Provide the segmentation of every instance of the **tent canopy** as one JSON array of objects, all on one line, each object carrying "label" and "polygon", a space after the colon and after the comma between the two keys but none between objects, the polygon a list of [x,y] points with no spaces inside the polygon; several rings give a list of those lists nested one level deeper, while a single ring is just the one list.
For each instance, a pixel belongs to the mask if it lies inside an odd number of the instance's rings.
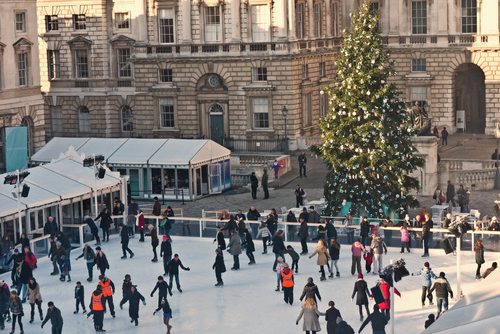
[{"label": "tent canopy", "polygon": [[140,166],[182,167],[195,166],[229,159],[231,151],[212,140],[190,139],[149,139],[127,138],[69,138],[55,137],[45,146],[32,156],[32,162],[48,162],[66,153],[71,145],[79,153],[89,157],[95,154],[102,154],[110,166],[125,166],[129,165]]},{"label": "tent canopy", "polygon": [[[108,170],[103,178],[96,181],[93,168],[83,167],[83,163],[76,157],[66,157],[47,164],[28,169],[30,174],[25,178],[24,183],[30,186],[30,191],[28,197],[19,199],[21,210],[36,208],[49,205],[55,205],[64,200],[91,194],[94,188],[100,190],[119,186],[121,182],[119,174]],[[13,214],[17,213],[17,200],[12,193],[15,189],[13,185],[8,185],[1,182],[0,187],[0,218],[9,216]],[[7,174],[1,174],[0,178],[4,179]]]}]

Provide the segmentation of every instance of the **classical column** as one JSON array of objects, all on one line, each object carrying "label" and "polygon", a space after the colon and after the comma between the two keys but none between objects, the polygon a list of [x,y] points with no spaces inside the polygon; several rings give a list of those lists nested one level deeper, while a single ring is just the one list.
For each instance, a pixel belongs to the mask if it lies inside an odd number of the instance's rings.
[{"label": "classical column", "polygon": [[448,1],[433,1],[429,3],[430,17],[434,17],[436,23],[436,28],[432,29],[433,23],[431,23],[431,27],[432,31],[428,31],[428,33],[433,35],[437,34],[440,35],[444,35],[448,33],[448,16],[441,13],[446,13],[448,6]]},{"label": "classical column", "polygon": [[295,40],[296,38],[296,27],[295,6],[295,0],[288,0],[287,8],[288,12],[288,36],[290,40]]},{"label": "classical column", "polygon": [[191,43],[192,41],[191,28],[191,0],[182,0],[180,6],[181,12],[182,32],[181,43]]},{"label": "classical column", "polygon": [[240,7],[241,5],[240,0],[231,0],[230,10],[231,12],[231,36],[232,42],[240,42],[241,40],[241,24]]},{"label": "classical column", "polygon": [[332,35],[332,18],[331,13],[332,15],[331,6],[331,0],[325,0],[326,24],[326,32],[324,35],[324,36],[331,37]]},{"label": "classical column", "polygon": [[307,1],[308,11],[309,23],[308,28],[307,37],[310,38],[314,37],[314,7],[313,0],[309,0]]},{"label": "classical column", "polygon": [[274,12],[274,17],[275,21],[273,25],[277,27],[276,39],[282,40],[287,38],[287,24],[286,19],[287,15],[286,6],[286,1],[288,0],[275,0],[273,8]]}]

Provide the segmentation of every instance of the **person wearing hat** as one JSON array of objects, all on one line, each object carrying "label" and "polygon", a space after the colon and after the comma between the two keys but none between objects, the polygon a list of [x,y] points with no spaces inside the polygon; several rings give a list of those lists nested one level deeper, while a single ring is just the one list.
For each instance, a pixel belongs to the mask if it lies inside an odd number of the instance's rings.
[{"label": "person wearing hat", "polygon": [[313,281],[313,277],[309,277],[306,284],[303,289],[302,296],[301,294],[300,301],[301,301],[305,298],[313,298],[315,302],[316,303],[317,303],[316,296],[321,302],[321,296],[319,290],[317,286]]},{"label": "person wearing hat", "polygon": [[453,292],[449,283],[445,276],[445,272],[440,272],[439,276],[434,282],[428,294],[432,294],[434,290],[436,291],[437,309],[437,319],[443,313],[448,310],[448,293],[452,299],[453,297]]},{"label": "person wearing hat", "polygon": [[63,319],[61,313],[61,311],[56,307],[52,301],[49,301],[47,304],[48,308],[46,316],[41,325],[42,330],[44,326],[49,320],[51,321],[52,329],[52,334],[60,334],[62,333],[63,323]]},{"label": "person wearing hat", "polygon": [[150,234],[151,240],[151,244],[153,252],[154,258],[150,261],[154,262],[158,262],[157,252],[157,248],[159,245],[158,231],[157,230],[154,224],[151,224],[147,226]]},{"label": "person wearing hat", "polygon": [[430,266],[429,262],[425,262],[423,268],[419,271],[417,273],[413,273],[412,276],[422,275],[422,291],[421,298],[422,306],[425,306],[425,302],[426,298],[427,297],[429,301],[429,305],[433,305],[433,298],[431,293],[430,295],[430,289],[432,284],[432,280],[436,279],[437,277],[434,273],[430,267]]},{"label": "person wearing hat", "polygon": [[136,327],[137,325],[138,327],[139,309],[140,301],[142,301],[143,305],[147,305],[144,297],[137,289],[137,285],[132,285],[131,288],[131,292],[129,296],[125,298],[127,299],[129,303],[129,316],[131,319],[131,323],[134,322]]},{"label": "person wearing hat", "polygon": [[[390,292],[390,286],[388,282],[387,282],[382,278],[380,278],[378,285],[382,294],[384,298],[385,299],[381,302],[377,304],[382,313],[384,313],[388,322],[390,319],[390,308],[392,307],[391,303]],[[397,288],[394,287],[394,293],[400,297],[401,297],[401,295]]]},{"label": "person wearing hat", "polygon": [[97,267],[100,271],[101,275],[105,275],[106,270],[110,268],[109,263],[106,256],[102,251],[100,246],[99,246],[94,250],[96,250],[95,254],[95,262]]},{"label": "person wearing hat", "polygon": [[365,320],[361,326],[358,331],[358,333],[361,333],[364,328],[371,322],[372,329],[372,333],[377,334],[385,333],[385,328],[388,322],[388,321],[384,315],[384,314],[379,311],[379,306],[375,304],[373,307],[373,312],[367,316],[366,320]]},{"label": "person wearing hat", "polygon": [[115,291],[115,286],[111,279],[103,275],[99,275],[99,281],[98,285],[101,286],[101,290],[103,295],[103,306],[107,303],[112,317],[115,318],[114,304],[113,299],[113,295]]},{"label": "person wearing hat", "polygon": [[160,256],[163,260],[163,264],[164,272],[163,276],[167,276],[167,270],[168,264],[170,261],[172,257],[172,253],[171,238],[167,235],[163,235],[162,240],[162,242],[160,248]]},{"label": "person wearing hat", "polygon": [[20,267],[24,259],[24,255],[19,252],[19,249],[15,248],[14,252],[6,263],[7,268],[9,266],[12,261],[13,265],[11,273],[11,277],[12,283],[11,288],[16,287],[16,277],[18,270]]},{"label": "person wearing hat", "polygon": [[356,305],[358,306],[360,318],[360,321],[363,321],[364,318],[363,313],[363,306],[365,307],[367,316],[370,314],[369,310],[368,301],[368,297],[371,297],[366,281],[365,281],[362,273],[358,273],[357,280],[354,285],[353,293],[352,294],[351,299],[355,299],[353,298],[356,297]]},{"label": "person wearing hat", "polygon": [[90,311],[87,315],[88,318],[91,314],[93,315],[94,327],[97,332],[104,332],[103,325],[104,313],[105,309],[104,304],[104,298],[102,290],[101,285],[97,285],[96,290],[94,290],[91,296],[91,300],[90,307],[91,313]]},{"label": "person wearing hat", "polygon": [[127,257],[127,251],[131,257],[129,258],[133,258],[134,254],[130,249],[128,246],[129,244],[129,237],[128,228],[126,225],[120,224],[121,228],[120,235],[121,242],[123,255],[120,259],[126,259]]},{"label": "person wearing hat", "polygon": [[216,252],[216,256],[215,261],[212,267],[215,271],[216,278],[217,282],[214,286],[223,286],[224,284],[222,278],[222,273],[226,272],[226,269],[224,261],[222,249],[218,248],[214,251]]}]

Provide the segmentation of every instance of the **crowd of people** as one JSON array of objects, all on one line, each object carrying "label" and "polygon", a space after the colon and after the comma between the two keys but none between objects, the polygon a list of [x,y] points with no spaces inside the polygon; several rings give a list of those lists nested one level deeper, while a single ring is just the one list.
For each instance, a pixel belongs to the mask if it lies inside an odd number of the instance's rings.
[{"label": "crowd of people", "polygon": [[[297,224],[289,227],[288,231],[297,236],[301,244],[300,254],[290,245],[285,245],[285,232],[278,228],[279,216],[274,209],[264,218],[253,205],[245,215],[240,209],[233,215],[226,213],[222,216],[214,241],[216,245],[213,266],[217,287],[224,287],[223,275],[226,271],[224,253],[228,251],[233,263],[231,270],[240,271],[240,256],[245,251],[249,266],[257,264],[255,239],[262,238],[262,255],[267,255],[269,246],[274,256],[272,269],[276,275],[276,292],[283,292],[283,300],[288,305],[294,305],[295,276],[299,271],[300,256],[315,257],[320,274],[319,281],[338,278],[342,275],[338,265],[341,252],[338,229],[341,228],[351,252],[352,258],[350,275],[357,278],[353,285],[352,299],[358,307],[360,323],[358,333],[370,324],[374,333],[385,333],[385,328],[390,320],[390,287],[394,283],[385,276],[384,257],[395,237],[382,227],[400,227],[401,253],[410,252],[418,234],[424,249],[423,257],[428,257],[429,241],[433,224],[429,213],[424,209],[411,221],[408,215],[401,223],[395,224],[388,218],[377,224],[365,216],[360,219],[359,226],[354,224],[352,215],[347,214],[341,227],[334,225],[332,219],[322,219],[314,207],[304,208],[297,218],[291,210],[286,216],[285,221]],[[145,242],[146,233],[151,239],[152,262],[158,262],[160,256],[164,274],[159,276],[150,294],[151,299],[157,293],[157,307],[154,313],[161,312],[169,334],[171,330],[172,309],[167,296],[172,296],[174,279],[178,293],[182,293],[179,276],[180,270],[189,271],[189,267],[184,265],[179,255],[173,252],[171,231],[175,222],[172,208],[162,211],[157,198],[153,207],[153,215],[161,216],[160,231],[153,225],[146,224],[144,213],[134,201],[129,207],[129,217],[135,217],[135,222],[116,223],[112,215],[123,215],[124,206],[116,201],[111,216],[109,209],[105,209],[94,219],[87,215],[84,220],[95,240],[95,249],[87,242],[75,260],[84,259],[88,274],[87,282],[94,282],[94,266],[99,273],[97,285],[91,292],[87,310],[84,285],[80,281],[76,282],[74,290],[75,314],[82,312],[93,319],[96,332],[104,332],[103,321],[106,311],[112,318],[116,317],[113,297],[116,289],[114,282],[105,274],[112,264],[101,248],[101,242],[109,242],[109,230],[113,224],[118,232],[123,253],[122,260],[133,257],[134,253],[129,247],[131,237],[139,236],[138,242]],[[12,323],[11,333],[15,333],[17,325],[23,334],[23,305],[27,300],[30,305],[30,323],[35,322],[35,313],[39,314],[42,328],[50,319],[53,333],[62,333],[63,319],[61,312],[52,301],[48,301],[44,316],[41,288],[35,277],[37,259],[31,250],[29,239],[22,234],[18,240],[22,251],[16,248],[6,263],[12,263],[11,278],[13,284],[9,287],[4,281],[0,281],[0,329],[4,329],[6,320]],[[325,317],[328,334],[354,333],[353,329],[342,317],[334,302],[329,300],[329,309],[322,312],[317,308],[322,296],[313,278],[309,276],[299,299],[303,304],[296,322],[303,321],[302,328],[306,333],[315,333],[321,330],[320,317]],[[59,276],[60,282],[71,282],[71,244],[53,217],[49,217],[44,227],[44,233],[49,235],[50,250],[48,256],[53,267],[50,275]],[[422,307],[428,301],[431,306],[435,299],[438,312],[427,319],[425,326],[430,326],[435,319],[448,309],[448,297],[453,298],[453,292],[444,272],[435,275],[427,260],[421,270],[411,274],[422,276]],[[146,299],[133,282],[131,275],[126,274],[122,284],[122,298],[119,303],[120,310],[127,302],[130,320],[135,326],[139,325],[140,303],[146,304]],[[497,268],[496,262],[481,275],[481,267],[484,263],[484,244],[479,238],[474,245],[475,259],[477,264],[476,279],[484,278]],[[364,276],[370,273],[379,276],[377,284],[370,290]],[[3,247],[11,247],[8,237],[3,237],[2,242]],[[316,242],[314,250],[309,254],[309,242]],[[103,233],[100,239],[97,220]],[[359,238],[353,237],[359,228]],[[370,311],[370,300],[375,301]],[[248,222],[260,221],[259,225]],[[395,289],[395,293],[400,296],[399,290]],[[362,265],[363,259],[365,264],[363,272]],[[185,224],[182,229],[185,235]]]}]

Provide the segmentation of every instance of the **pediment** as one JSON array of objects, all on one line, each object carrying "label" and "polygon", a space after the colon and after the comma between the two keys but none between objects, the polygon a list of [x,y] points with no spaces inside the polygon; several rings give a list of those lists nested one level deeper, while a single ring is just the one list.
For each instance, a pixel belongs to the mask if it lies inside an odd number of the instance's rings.
[{"label": "pediment", "polygon": [[129,37],[122,35],[117,35],[110,40],[110,43],[115,44],[120,44],[133,45],[137,42],[135,40]]},{"label": "pediment", "polygon": [[89,46],[92,44],[92,41],[80,35],[79,35],[66,42],[70,45],[74,45],[83,44]]},{"label": "pediment", "polygon": [[18,39],[13,45],[14,48],[20,48],[18,47],[28,46],[30,47],[34,44],[26,38],[23,37],[23,38]]}]

